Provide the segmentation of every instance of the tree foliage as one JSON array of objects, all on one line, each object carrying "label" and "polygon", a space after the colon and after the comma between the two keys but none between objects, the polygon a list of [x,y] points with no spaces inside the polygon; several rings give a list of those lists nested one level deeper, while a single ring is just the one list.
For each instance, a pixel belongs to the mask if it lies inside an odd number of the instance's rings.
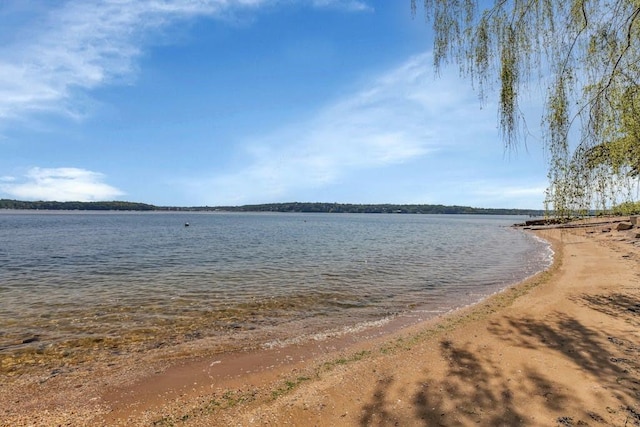
[{"label": "tree foliage", "polygon": [[123,211],[145,211],[156,210],[155,206],[147,204],[134,202],[116,201],[86,202],[73,201],[69,202],[47,201],[23,201],[4,199],[0,199],[0,209],[35,210],[89,210],[94,211],[99,210],[104,211],[108,210]]},{"label": "tree foliage", "polygon": [[[497,0],[482,2],[483,6],[476,0],[424,0],[425,15],[434,27],[434,65],[437,71],[444,64],[452,62],[469,78],[484,100],[495,88],[499,93],[499,120],[506,146],[513,149],[526,135],[526,123],[519,105],[530,83],[537,83],[546,90],[546,102],[542,122],[548,159],[549,186],[546,199],[551,209],[564,216],[600,205],[610,207],[622,198],[629,199],[637,189],[640,166],[640,5],[640,0]],[[412,0],[411,5],[415,14],[417,10],[416,0]]]},{"label": "tree foliage", "polygon": [[292,212],[315,213],[367,213],[390,214],[474,214],[497,215],[523,215],[538,216],[543,213],[537,210],[477,208],[465,206],[386,204],[352,204],[308,202],[275,203],[254,205],[232,206],[206,206],[192,207],[156,206],[142,203],[118,201],[100,202],[68,202],[46,201],[24,201],[0,199],[0,209],[25,210],[62,210],[93,211],[98,210],[127,211],[208,211],[245,212]]},{"label": "tree foliage", "polygon": [[535,210],[478,208],[463,206],[396,204],[353,204],[310,202],[293,202],[289,203],[280,203],[209,208],[211,210],[243,212],[291,212],[314,213],[360,213],[383,214],[474,214],[497,215],[525,215],[538,216],[543,212]]}]

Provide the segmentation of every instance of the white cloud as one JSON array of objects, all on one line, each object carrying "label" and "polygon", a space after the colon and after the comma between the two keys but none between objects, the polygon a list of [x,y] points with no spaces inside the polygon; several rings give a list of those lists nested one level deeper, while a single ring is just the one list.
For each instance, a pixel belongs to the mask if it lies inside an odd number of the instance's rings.
[{"label": "white cloud", "polygon": [[353,0],[313,0],[313,5],[316,7],[329,7],[342,9],[350,11],[354,11],[359,12],[367,11],[368,12],[373,11],[373,8],[363,1]]},{"label": "white cloud", "polygon": [[99,201],[112,200],[116,197],[124,195],[122,191],[103,182],[104,174],[77,168],[40,168],[36,167],[29,170],[24,179],[20,180],[13,177],[4,177],[0,183],[0,191],[18,199],[25,200],[70,201]]},{"label": "white cloud", "polygon": [[[142,52],[146,37],[182,19],[201,17],[225,19],[241,11],[255,10],[261,7],[278,4],[278,0],[86,0],[79,1],[71,0],[44,13],[26,28],[15,28],[21,35],[18,41],[12,35],[8,43],[0,39],[0,120],[22,118],[30,113],[40,111],[52,111],[74,117],[82,116],[80,101],[76,96],[78,92],[129,79],[136,72],[136,61]],[[361,1],[313,0],[311,4],[316,7],[337,7],[348,10],[366,10],[366,5]],[[0,22],[6,29],[12,22]],[[4,33],[16,33],[8,30]]]},{"label": "white cloud", "polygon": [[434,80],[430,65],[432,56],[425,54],[414,57],[398,67],[367,83],[363,89],[350,94],[319,111],[313,119],[282,128],[267,136],[251,138],[245,143],[245,168],[204,179],[200,177],[187,184],[195,198],[207,204],[240,204],[258,201],[276,201],[294,197],[297,190],[322,188],[361,171],[380,169],[389,166],[411,162],[453,145],[460,146],[488,131],[495,133],[495,121],[487,123],[486,114],[479,114],[479,104],[473,92],[460,89],[460,82],[453,77]]}]

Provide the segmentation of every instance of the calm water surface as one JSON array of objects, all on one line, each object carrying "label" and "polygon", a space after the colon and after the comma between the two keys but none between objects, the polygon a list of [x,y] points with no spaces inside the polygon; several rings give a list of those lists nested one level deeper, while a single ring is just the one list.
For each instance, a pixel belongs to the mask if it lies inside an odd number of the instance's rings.
[{"label": "calm water surface", "polygon": [[97,357],[101,354],[144,350],[208,338],[212,352],[267,345],[368,324],[399,315],[419,313],[423,316],[434,315],[476,301],[521,280],[548,266],[552,255],[547,244],[508,226],[522,218],[489,216],[417,215],[177,213],[110,213],[32,212],[0,211],[0,359],[5,370],[49,356]]}]

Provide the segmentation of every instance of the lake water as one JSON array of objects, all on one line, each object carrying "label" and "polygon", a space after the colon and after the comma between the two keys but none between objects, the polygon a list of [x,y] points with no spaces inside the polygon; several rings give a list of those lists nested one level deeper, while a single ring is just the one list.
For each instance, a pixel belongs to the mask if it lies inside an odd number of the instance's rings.
[{"label": "lake water", "polygon": [[482,299],[549,266],[552,254],[547,244],[508,225],[522,221],[521,217],[437,215],[188,213],[39,212],[0,211],[0,359],[4,372],[16,372],[21,367],[41,363],[48,358],[73,357],[79,360],[173,346],[189,341],[208,340],[209,350],[215,352],[276,345],[366,326],[372,328],[398,315],[429,317]]}]

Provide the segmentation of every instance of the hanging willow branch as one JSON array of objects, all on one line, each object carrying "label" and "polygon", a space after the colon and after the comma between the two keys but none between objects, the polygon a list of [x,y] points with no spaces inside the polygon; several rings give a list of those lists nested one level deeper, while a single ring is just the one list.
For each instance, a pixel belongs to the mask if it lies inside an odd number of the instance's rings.
[{"label": "hanging willow branch", "polygon": [[[548,160],[549,188],[547,192],[547,204],[555,212],[566,216],[598,207],[607,209],[619,202],[637,198],[640,167],[640,13],[640,0],[495,0],[491,7],[481,9],[477,0],[424,0],[425,17],[434,27],[434,66],[438,72],[444,64],[453,63],[470,79],[482,99],[486,99],[498,87],[499,123],[507,148],[513,148],[522,142],[526,124],[519,105],[528,83],[534,79],[546,88],[546,101],[542,121]],[[411,0],[412,13],[417,14],[416,0]],[[608,200],[604,205],[597,201]]]}]

